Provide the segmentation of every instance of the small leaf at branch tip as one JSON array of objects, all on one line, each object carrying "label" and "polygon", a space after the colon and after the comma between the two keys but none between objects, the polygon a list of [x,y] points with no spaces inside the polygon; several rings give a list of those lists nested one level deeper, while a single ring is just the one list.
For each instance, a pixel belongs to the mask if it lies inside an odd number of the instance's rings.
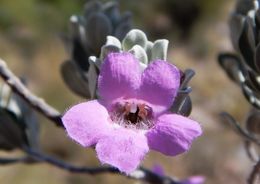
[{"label": "small leaf at branch tip", "polygon": [[114,45],[105,45],[101,48],[101,52],[100,57],[101,61],[102,61],[106,58],[109,53],[114,52],[120,52],[120,48]]},{"label": "small leaf at branch tip", "polygon": [[120,50],[122,47],[121,43],[116,37],[112,36],[107,36],[107,40],[105,45],[112,45],[119,48]]},{"label": "small leaf at branch tip", "polygon": [[152,48],[152,55],[151,60],[155,60],[158,59],[166,60],[167,58],[167,54],[169,41],[165,39],[159,39],[161,40],[156,40],[154,43],[153,47]]},{"label": "small leaf at branch tip", "polygon": [[127,50],[126,51],[131,49],[134,45],[139,45],[144,48],[146,47],[147,41],[148,41],[146,36],[144,32],[140,30],[136,29],[131,29],[133,30],[129,31],[125,37],[122,42],[123,50]]},{"label": "small leaf at branch tip", "polygon": [[150,62],[152,57],[152,52],[153,42],[149,41],[148,41],[146,45],[146,46],[145,50],[148,58],[148,62]]},{"label": "small leaf at branch tip", "polygon": [[148,58],[146,53],[144,49],[139,45],[135,45],[128,51],[131,53],[135,56],[138,60],[147,65],[148,63]]},{"label": "small leaf at branch tip", "polygon": [[[64,81],[72,91],[81,96],[88,98],[90,94],[89,93],[88,81],[87,80],[83,75],[76,65],[73,61],[65,61],[61,66],[61,73],[64,80]],[[41,100],[39,99],[38,99],[39,101]]]}]

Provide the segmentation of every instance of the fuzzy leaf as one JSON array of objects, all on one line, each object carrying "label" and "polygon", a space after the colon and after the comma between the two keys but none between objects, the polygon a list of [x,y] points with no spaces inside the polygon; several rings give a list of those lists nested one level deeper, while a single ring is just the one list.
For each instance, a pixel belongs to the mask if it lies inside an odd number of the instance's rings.
[{"label": "fuzzy leaf", "polygon": [[223,53],[218,56],[218,61],[220,65],[225,71],[231,80],[232,80],[238,84],[245,81],[244,75],[245,71],[243,71],[243,68],[242,63],[240,59],[237,55],[230,53]]},{"label": "fuzzy leaf", "polygon": [[89,43],[89,44],[93,50],[94,50],[97,55],[95,56],[100,55],[97,53],[100,53],[100,48],[105,44],[107,35],[110,35],[112,32],[112,26],[110,20],[102,13],[94,13],[90,16],[89,16],[86,22],[86,38]]},{"label": "fuzzy leaf", "polygon": [[231,18],[229,22],[230,26],[230,34],[232,43],[234,48],[238,51],[239,51],[239,47],[238,45],[239,39],[241,35],[243,28],[244,20],[246,19],[241,15],[237,14],[233,14],[232,13]]},{"label": "fuzzy leaf", "polygon": [[146,65],[148,64],[148,59],[145,51],[141,46],[137,45],[133,46],[129,51],[131,53],[141,62]]},{"label": "fuzzy leaf", "polygon": [[177,96],[176,96],[173,104],[170,110],[171,110],[171,112],[183,115],[184,116],[189,116],[191,112],[192,108],[192,104],[191,100],[189,96],[190,91],[191,93],[191,89],[189,86],[188,88],[181,90],[179,90]]},{"label": "fuzzy leaf", "polygon": [[35,149],[39,148],[39,131],[40,127],[36,114],[28,104],[19,96],[15,94],[14,95],[14,99],[17,103],[21,112],[22,116],[21,118],[24,123],[25,127],[24,128],[24,132],[26,135],[29,146],[34,148]]},{"label": "fuzzy leaf", "polygon": [[112,45],[119,48],[120,50],[122,47],[121,42],[115,37],[113,36],[107,36],[106,45]]},{"label": "fuzzy leaf", "polygon": [[122,42],[123,50],[127,51],[131,49],[134,45],[138,45],[144,48],[146,47],[147,42],[147,38],[144,32],[143,32],[140,30],[134,29],[127,33],[127,34],[123,40]]},{"label": "fuzzy leaf", "polygon": [[88,85],[88,81],[87,79],[77,66],[73,61],[65,61],[67,62],[63,62],[61,66],[61,73],[64,80],[67,85],[71,90],[77,94],[86,98],[90,98],[90,94]]},{"label": "fuzzy leaf", "polygon": [[258,134],[260,134],[260,114],[259,112],[255,112],[251,114],[250,115],[247,120],[246,122],[246,126],[247,130],[248,130],[253,133]]},{"label": "fuzzy leaf", "polygon": [[152,51],[152,55],[151,60],[161,59],[162,60],[166,60],[167,58],[167,53],[169,41],[165,39],[160,39],[162,40],[156,40],[153,45]]},{"label": "fuzzy leaf", "polygon": [[84,5],[84,17],[87,18],[92,14],[98,12],[102,10],[102,3],[98,1],[90,1]]},{"label": "fuzzy leaf", "polygon": [[7,110],[1,108],[0,111],[0,149],[7,150],[12,150],[16,148],[20,148],[28,142],[25,141],[27,141],[23,131],[22,123],[19,123],[19,119],[11,112]]},{"label": "fuzzy leaf", "polygon": [[150,62],[152,58],[152,54],[153,42],[149,41],[148,40],[145,50],[148,58],[148,62]]},{"label": "fuzzy leaf", "polygon": [[115,25],[116,27],[116,25],[120,19],[120,17],[119,6],[117,2],[116,2],[110,1],[112,2],[106,2],[108,3],[104,4],[103,10],[105,14],[109,17],[114,28]]},{"label": "fuzzy leaf", "polygon": [[116,47],[118,46],[110,45],[104,45],[101,49],[100,59],[103,61],[107,56],[109,53],[114,52],[120,52],[120,48]]},{"label": "fuzzy leaf", "polygon": [[89,83],[89,87],[90,95],[91,99],[93,99],[97,97],[97,83],[99,72],[99,70],[96,65],[93,61],[93,60],[90,59],[89,61],[90,63],[90,67],[87,75]]},{"label": "fuzzy leaf", "polygon": [[241,35],[239,39],[239,48],[242,55],[244,59],[248,66],[252,68],[253,70],[255,67],[255,61],[254,63],[255,55],[254,57],[255,51],[255,35],[253,28],[252,21],[251,19],[247,17],[244,23],[243,29]]}]

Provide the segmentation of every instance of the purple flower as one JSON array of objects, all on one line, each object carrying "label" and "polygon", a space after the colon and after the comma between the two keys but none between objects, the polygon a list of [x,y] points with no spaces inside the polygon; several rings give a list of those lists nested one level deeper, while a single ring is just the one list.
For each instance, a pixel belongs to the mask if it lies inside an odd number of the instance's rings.
[{"label": "purple flower", "polygon": [[138,61],[131,53],[112,53],[107,56],[102,66],[98,82],[98,87],[100,99],[86,102],[75,105],[65,113],[62,120],[69,136],[84,147],[89,147],[95,145],[98,158],[103,163],[109,164],[116,167],[122,172],[129,173],[135,170],[150,148],[166,155],[174,156],[188,150],[193,140],[202,133],[200,125],[196,122],[180,115],[170,113],[169,110],[177,93],[180,83],[180,71],[174,66],[165,61],[159,60],[153,61],[143,72]]},{"label": "purple flower", "polygon": [[192,176],[184,180],[180,181],[180,184],[203,184],[205,181],[205,177],[198,175],[196,176]]}]

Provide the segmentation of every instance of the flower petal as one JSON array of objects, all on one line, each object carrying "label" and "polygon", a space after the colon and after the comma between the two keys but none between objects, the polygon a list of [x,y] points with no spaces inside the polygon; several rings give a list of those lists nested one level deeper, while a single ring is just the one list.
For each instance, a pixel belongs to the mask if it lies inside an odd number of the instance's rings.
[{"label": "flower petal", "polygon": [[148,102],[154,106],[156,106],[152,109],[155,111],[163,111],[169,109],[173,102],[175,96],[176,96],[180,83],[180,72],[178,68],[171,64],[165,61],[161,60],[156,60],[149,64],[147,68],[144,70],[141,81],[141,85],[139,93],[139,98],[140,98]]},{"label": "flower petal", "polygon": [[109,119],[108,121],[109,116],[107,111],[105,107],[100,104],[97,100],[87,102],[78,104],[69,109],[62,118],[63,123],[69,136],[70,137],[77,142],[83,146],[87,147],[96,144],[97,142],[102,136],[107,135],[112,128],[113,127],[109,125]]},{"label": "flower petal", "polygon": [[156,122],[156,124],[146,135],[148,139],[148,143],[150,148],[160,152],[166,155],[173,156],[177,155],[186,151],[190,148],[191,144],[194,139],[202,134],[202,131],[200,125],[196,122],[190,119],[180,115],[174,114],[166,114],[159,117],[157,124]]},{"label": "flower petal", "polygon": [[140,85],[141,75],[141,70],[139,62],[132,54],[128,53],[110,53],[106,58],[101,68],[98,84],[99,95],[104,102],[108,104],[115,100],[119,98],[125,98],[134,97],[136,93],[136,89],[138,89]]},{"label": "flower petal", "polygon": [[109,164],[113,166],[118,168],[119,170],[128,174],[133,171],[137,168],[141,160],[143,160],[145,155],[149,150],[147,142],[147,140],[144,134],[136,132],[132,130],[121,128],[120,129],[114,130],[114,132],[107,137],[102,139],[97,143],[96,148],[97,153],[99,160],[103,163]]}]

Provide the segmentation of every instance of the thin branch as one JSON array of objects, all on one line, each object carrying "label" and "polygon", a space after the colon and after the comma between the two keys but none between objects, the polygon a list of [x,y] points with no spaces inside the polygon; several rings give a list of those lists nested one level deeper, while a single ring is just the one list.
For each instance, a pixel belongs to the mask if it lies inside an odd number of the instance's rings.
[{"label": "thin branch", "polygon": [[21,97],[35,109],[46,117],[52,121],[58,126],[63,126],[60,113],[54,108],[46,103],[44,100],[36,96],[27,89],[25,85],[21,82],[19,78],[14,75],[9,69],[4,61],[0,59],[0,75],[5,81],[12,89],[15,92]]},{"label": "thin branch", "polygon": [[27,162],[29,160],[28,156],[22,156],[24,157],[12,158],[0,158],[0,164],[1,166],[6,165],[12,164],[20,162]]},{"label": "thin branch", "polygon": [[25,152],[33,158],[39,161],[45,162],[55,166],[61,169],[66,170],[73,173],[81,173],[93,175],[101,174],[105,173],[109,173],[122,175],[132,179],[145,181],[146,182],[153,184],[178,184],[179,182],[174,180],[170,177],[157,175],[157,174],[144,168],[140,168],[128,175],[126,175],[118,170],[118,169],[111,167],[83,167],[72,165],[63,161],[38,152],[30,149],[31,148],[24,148]]},{"label": "thin branch", "polygon": [[260,181],[259,179],[260,169],[260,159],[255,165],[253,168],[252,172],[251,172],[249,177],[248,180],[248,184],[254,184],[256,180],[257,181]]},{"label": "thin branch", "polygon": [[251,141],[259,145],[260,145],[260,140],[258,139],[254,136],[250,134],[247,130],[243,129],[235,119],[229,114],[225,112],[224,112],[220,114],[222,115],[221,116],[225,118],[235,129],[238,133],[238,134],[242,136],[246,139]]}]

